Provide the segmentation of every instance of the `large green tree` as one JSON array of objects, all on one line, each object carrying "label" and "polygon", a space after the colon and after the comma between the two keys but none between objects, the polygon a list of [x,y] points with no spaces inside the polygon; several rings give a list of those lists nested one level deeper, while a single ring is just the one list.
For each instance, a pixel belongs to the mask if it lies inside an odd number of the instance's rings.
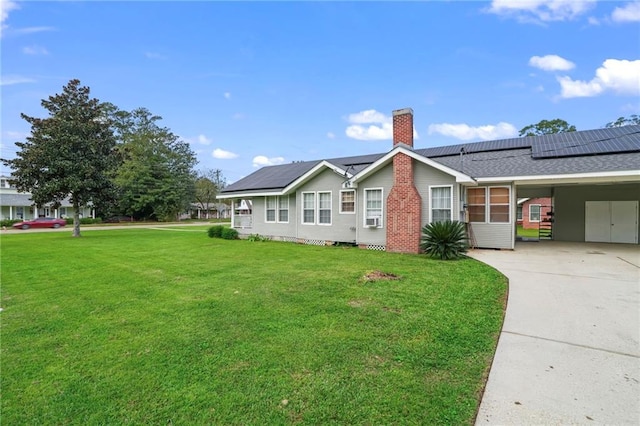
[{"label": "large green tree", "polygon": [[118,203],[120,212],[139,218],[155,218],[161,220],[174,220],[183,211],[187,209],[194,198],[195,175],[193,168],[197,162],[195,155],[189,145],[165,127],[161,127],[157,123],[162,117],[151,114],[146,108],[139,108],[130,112],[119,110],[112,106],[109,116],[119,141],[118,152],[120,163],[115,173],[114,181],[119,191]]},{"label": "large green tree", "polygon": [[614,121],[610,122],[605,125],[606,128],[620,127],[630,125],[640,125],[640,116],[634,114],[627,117],[620,117]]},{"label": "large green tree", "polygon": [[52,202],[55,207],[59,207],[62,200],[69,197],[74,210],[73,236],[80,237],[80,208],[110,196],[113,188],[107,172],[113,167],[115,140],[109,120],[104,116],[103,105],[96,98],[91,98],[89,87],[81,86],[80,80],[74,79],[68,82],[61,93],[42,100],[41,104],[48,112],[48,118],[39,118],[21,114],[21,117],[31,125],[31,134],[26,138],[26,142],[15,142],[19,149],[16,159],[2,159],[3,163],[12,169],[11,181],[19,191],[32,193],[32,199],[38,207]]},{"label": "large green tree", "polygon": [[570,132],[576,131],[576,127],[561,119],[555,119],[551,120],[541,120],[540,122],[526,126],[519,131],[519,136],[533,136],[551,134]]},{"label": "large green tree", "polygon": [[221,170],[217,169],[207,169],[199,172],[195,185],[195,200],[200,208],[208,213],[210,205],[216,203],[216,197],[222,188],[223,189],[226,185],[226,180]]}]

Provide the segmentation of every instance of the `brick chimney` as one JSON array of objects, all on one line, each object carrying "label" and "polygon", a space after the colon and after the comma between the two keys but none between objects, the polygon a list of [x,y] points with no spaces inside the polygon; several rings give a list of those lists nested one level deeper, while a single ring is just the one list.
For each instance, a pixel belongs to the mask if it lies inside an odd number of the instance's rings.
[{"label": "brick chimney", "polygon": [[[390,252],[413,253],[419,253],[419,247],[421,232],[421,197],[414,185],[413,164],[414,159],[403,153],[397,153],[393,158],[393,168],[394,182],[387,200],[386,250]],[[413,149],[413,112],[411,108],[393,111],[393,146],[404,144]]]}]

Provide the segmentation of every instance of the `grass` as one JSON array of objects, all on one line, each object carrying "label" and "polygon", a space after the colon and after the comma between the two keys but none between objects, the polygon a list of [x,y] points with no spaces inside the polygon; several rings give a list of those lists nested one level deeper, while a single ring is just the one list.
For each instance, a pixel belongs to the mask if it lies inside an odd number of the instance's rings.
[{"label": "grass", "polygon": [[[445,263],[414,255],[402,255],[339,247],[317,247],[275,242],[230,241],[206,238],[206,233],[145,229],[83,231],[83,238],[71,239],[66,232],[2,235],[1,410],[3,424],[472,424],[502,323],[507,281],[496,271],[471,259]],[[366,280],[364,275],[377,270],[400,277],[396,280]]]},{"label": "grass", "polygon": [[537,228],[533,229],[524,229],[522,225],[518,225],[517,228],[517,236],[529,238],[538,238],[539,236],[539,231]]}]

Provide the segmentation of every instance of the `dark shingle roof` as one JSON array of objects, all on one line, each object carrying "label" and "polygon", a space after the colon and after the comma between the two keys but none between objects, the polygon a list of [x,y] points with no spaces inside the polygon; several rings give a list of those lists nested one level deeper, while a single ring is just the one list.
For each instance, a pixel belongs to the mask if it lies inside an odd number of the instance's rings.
[{"label": "dark shingle roof", "polygon": [[[415,152],[474,178],[518,176],[535,176],[577,173],[640,170],[640,124],[622,127],[591,130],[547,135],[506,139],[419,149]],[[259,191],[264,192],[277,191],[285,187],[310,170],[323,160],[265,167],[225,188],[221,193]],[[342,168],[354,175],[388,153],[380,153],[357,156],[328,159],[328,162]]]}]

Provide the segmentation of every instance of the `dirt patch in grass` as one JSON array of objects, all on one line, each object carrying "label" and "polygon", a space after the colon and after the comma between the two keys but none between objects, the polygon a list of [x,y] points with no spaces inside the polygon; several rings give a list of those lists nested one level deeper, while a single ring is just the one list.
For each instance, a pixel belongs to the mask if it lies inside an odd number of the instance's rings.
[{"label": "dirt patch in grass", "polygon": [[385,272],[378,270],[373,271],[368,273],[363,277],[365,281],[371,281],[392,280],[398,280],[401,278],[400,277],[394,274]]}]

